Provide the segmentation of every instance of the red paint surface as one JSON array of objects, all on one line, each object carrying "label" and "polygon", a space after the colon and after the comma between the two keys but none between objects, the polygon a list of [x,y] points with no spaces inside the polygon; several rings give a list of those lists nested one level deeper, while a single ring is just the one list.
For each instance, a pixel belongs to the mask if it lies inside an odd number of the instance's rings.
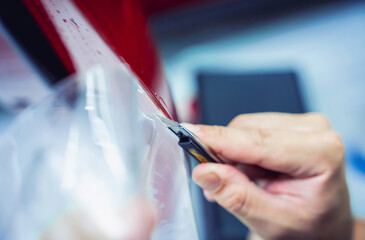
[{"label": "red paint surface", "polygon": [[160,66],[158,56],[147,28],[147,22],[137,1],[133,0],[121,0],[117,1],[113,0],[104,0],[102,4],[99,0],[75,0],[75,2],[106,40],[113,48],[117,54],[125,60],[149,88],[154,89],[154,85],[158,84],[154,82],[160,71]]},{"label": "red paint surface", "polygon": [[[141,84],[149,91],[151,99],[155,101],[156,105],[170,118],[176,119],[176,114],[171,95],[165,79],[160,60],[154,44],[148,29],[147,19],[139,0],[105,0],[101,2],[97,0],[72,0],[83,13],[88,20],[117,55],[126,62],[135,73],[140,80]],[[60,39],[52,21],[52,16],[48,16],[43,6],[39,0],[23,0],[26,5],[49,40],[54,49],[66,67],[70,74],[78,70],[74,66],[69,56],[69,50]]]}]

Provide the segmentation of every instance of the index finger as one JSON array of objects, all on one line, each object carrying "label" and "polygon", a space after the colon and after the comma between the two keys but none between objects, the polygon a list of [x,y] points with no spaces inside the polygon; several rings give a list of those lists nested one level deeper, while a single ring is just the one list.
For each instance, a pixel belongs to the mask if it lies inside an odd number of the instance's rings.
[{"label": "index finger", "polygon": [[239,129],[217,126],[211,126],[199,125],[192,129],[195,134],[223,159],[248,164],[256,165],[264,168],[270,170],[283,173],[297,177],[306,177],[315,176],[320,174],[327,170],[328,163],[342,155],[335,151],[338,145],[342,145],[335,141],[331,132],[304,132],[281,130],[259,129]]},{"label": "index finger", "polygon": [[329,121],[325,116],[318,113],[294,114],[284,113],[266,112],[268,113],[263,113],[243,114],[239,115],[232,120],[228,125],[228,127],[237,128],[252,128],[275,129],[283,129],[297,131],[312,131],[327,130],[331,128]]}]

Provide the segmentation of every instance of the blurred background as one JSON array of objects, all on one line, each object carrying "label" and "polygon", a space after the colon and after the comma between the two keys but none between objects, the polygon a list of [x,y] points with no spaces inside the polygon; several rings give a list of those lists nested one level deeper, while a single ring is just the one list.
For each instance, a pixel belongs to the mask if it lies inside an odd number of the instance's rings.
[{"label": "blurred background", "polygon": [[[266,111],[299,112],[313,111],[325,114],[330,120],[333,128],[342,135],[347,151],[347,176],[350,187],[353,211],[355,215],[365,217],[365,158],[365,133],[363,125],[365,121],[365,1],[338,1],[232,0],[193,2],[180,7],[153,14],[149,22],[162,58],[178,112],[181,121],[226,125],[236,114],[242,113]],[[214,212],[221,219],[209,223],[221,232],[211,234],[211,239],[239,239],[238,224],[212,205],[207,212]]]},{"label": "blurred background", "polygon": [[[365,119],[365,1],[347,0],[219,0],[141,0],[149,20],[149,26],[163,63],[166,76],[169,82],[180,121],[209,124],[226,124],[236,115],[242,113],[273,111],[300,113],[311,111],[323,113],[330,119],[332,126],[343,138],[347,151],[347,176],[349,184],[353,211],[356,216],[365,217],[365,131],[363,125]],[[12,44],[5,32],[1,30],[0,39],[0,133],[5,130],[17,114],[30,105],[40,100],[50,92],[49,88],[35,72],[29,69],[32,63],[19,58],[16,46]],[[215,204],[204,203],[203,215],[198,215],[200,227],[206,229],[206,239],[241,239],[247,230]]]}]

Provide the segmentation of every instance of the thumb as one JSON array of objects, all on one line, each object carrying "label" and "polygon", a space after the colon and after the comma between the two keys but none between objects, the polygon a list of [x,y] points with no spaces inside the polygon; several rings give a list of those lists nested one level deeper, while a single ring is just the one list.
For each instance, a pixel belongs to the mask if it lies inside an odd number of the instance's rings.
[{"label": "thumb", "polygon": [[214,200],[228,211],[237,217],[242,222],[246,224],[253,229],[257,226],[276,216],[278,211],[276,206],[279,204],[278,199],[273,195],[257,186],[243,173],[234,167],[229,165],[210,163],[198,165],[193,172],[193,179],[198,185],[204,189],[206,196],[209,196],[209,200]]}]

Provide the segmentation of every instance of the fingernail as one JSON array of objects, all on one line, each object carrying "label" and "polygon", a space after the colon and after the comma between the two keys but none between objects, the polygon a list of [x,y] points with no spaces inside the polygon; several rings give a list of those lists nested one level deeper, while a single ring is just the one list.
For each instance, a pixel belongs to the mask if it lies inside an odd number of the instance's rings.
[{"label": "fingernail", "polygon": [[201,187],[206,190],[211,191],[217,189],[221,184],[221,179],[214,173],[207,173],[195,179],[195,182]]},{"label": "fingernail", "polygon": [[200,131],[200,127],[197,125],[192,124],[188,123],[182,123],[181,125],[188,129],[190,131],[195,134]]}]

